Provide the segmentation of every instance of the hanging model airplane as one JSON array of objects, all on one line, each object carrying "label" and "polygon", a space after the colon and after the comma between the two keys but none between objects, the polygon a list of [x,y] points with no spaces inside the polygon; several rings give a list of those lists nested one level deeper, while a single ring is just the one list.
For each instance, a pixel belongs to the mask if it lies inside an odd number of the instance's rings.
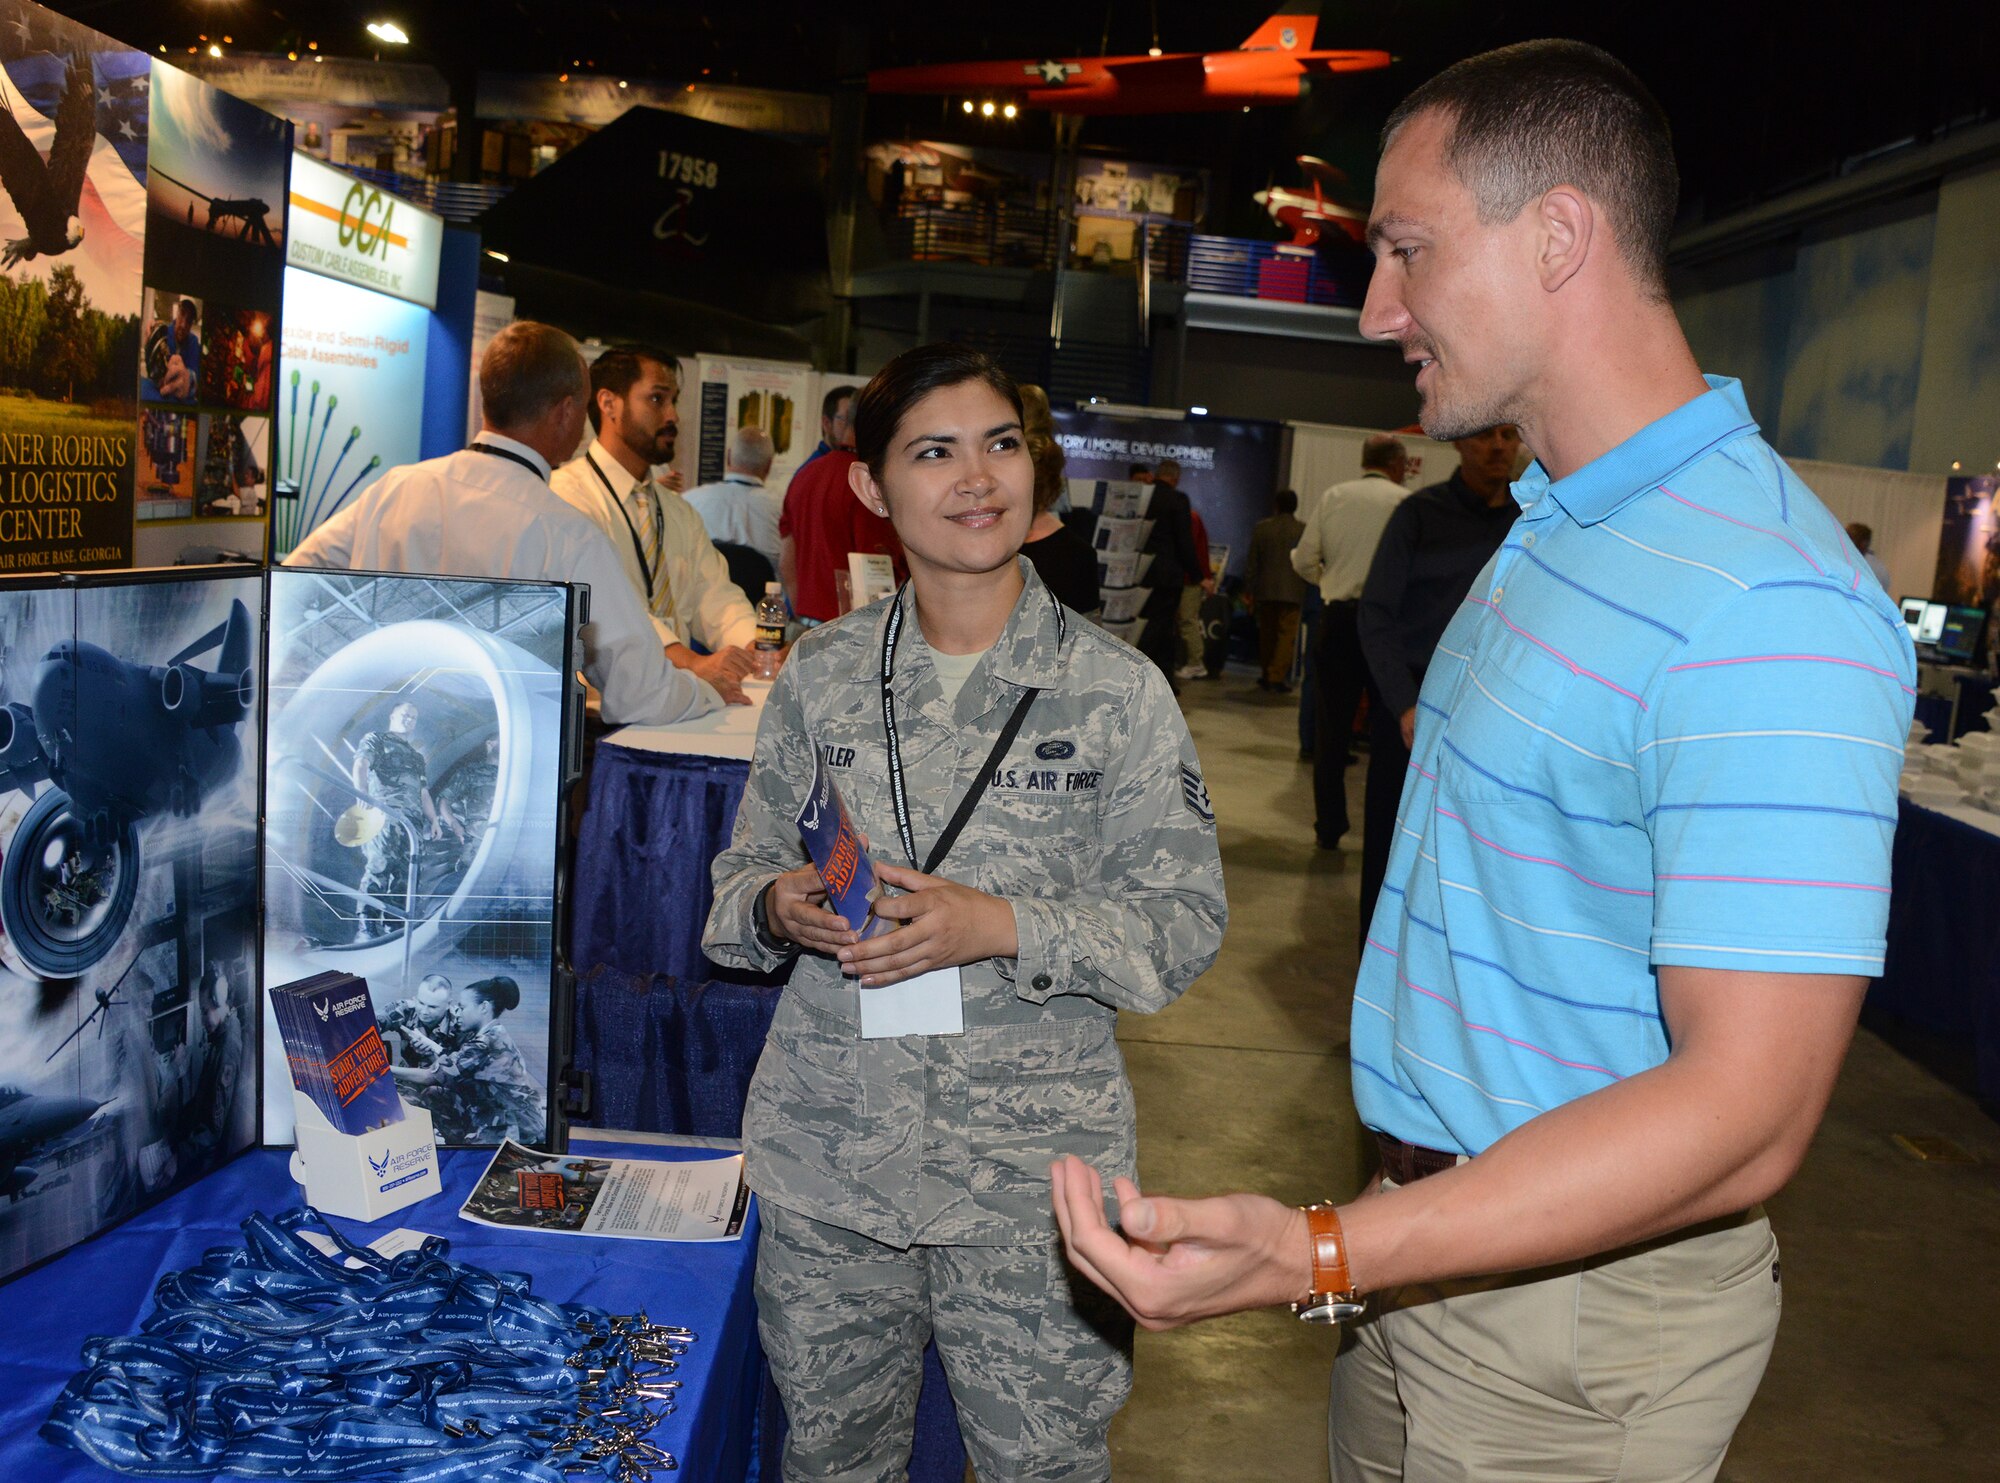
[{"label": "hanging model airplane", "polygon": [[1366,204],[1351,204],[1352,189],[1345,172],[1314,156],[1302,155],[1296,160],[1306,178],[1310,193],[1273,186],[1252,195],[1279,225],[1293,234],[1289,246],[1305,248],[1319,246],[1329,227],[1344,234],[1358,245],[1365,245],[1368,210]]},{"label": "hanging model airplane", "polygon": [[882,69],[869,73],[869,91],[879,94],[966,94],[1052,112],[1101,115],[1197,112],[1297,102],[1310,78],[1386,68],[1392,60],[1387,52],[1376,50],[1313,50],[1319,0],[1297,0],[1275,13],[1236,49],[1222,52],[1010,60]]}]

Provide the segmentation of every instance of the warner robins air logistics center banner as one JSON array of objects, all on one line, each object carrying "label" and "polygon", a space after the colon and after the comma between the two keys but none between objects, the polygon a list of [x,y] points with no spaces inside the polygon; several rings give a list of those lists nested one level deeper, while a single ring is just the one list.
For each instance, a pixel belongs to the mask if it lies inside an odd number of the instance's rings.
[{"label": "warner robins air logistics center banner", "polygon": [[[172,558],[194,533],[135,552],[135,517],[261,519],[280,281],[288,124],[41,6],[0,0],[0,573],[99,568]],[[262,524],[223,543],[262,551]]]}]

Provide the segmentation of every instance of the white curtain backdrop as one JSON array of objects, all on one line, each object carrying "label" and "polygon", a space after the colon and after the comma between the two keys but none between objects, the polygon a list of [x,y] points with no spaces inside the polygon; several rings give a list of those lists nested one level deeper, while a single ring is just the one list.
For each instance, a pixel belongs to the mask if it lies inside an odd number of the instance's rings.
[{"label": "white curtain backdrop", "polygon": [[1916,474],[1817,461],[1787,460],[1798,476],[1843,524],[1860,522],[1873,528],[1872,549],[1890,571],[1889,597],[1895,602],[1906,596],[1930,597],[1933,590],[1944,508],[1946,479],[1943,475]]},{"label": "white curtain backdrop", "polygon": [[[1360,452],[1365,439],[1380,430],[1293,421],[1291,463],[1288,483],[1299,495],[1299,519],[1308,520],[1321,495],[1332,485],[1361,477]],[[1401,434],[1412,464],[1404,486],[1412,490],[1447,479],[1459,463],[1453,445],[1436,442],[1419,434]]]},{"label": "white curtain backdrop", "polygon": [[[1860,522],[1873,528],[1873,549],[1890,571],[1890,599],[1911,595],[1929,597],[1933,588],[1943,516],[1946,479],[1940,475],[1916,474],[1819,461],[1787,460],[1797,474],[1843,524]],[[1360,476],[1360,448],[1373,429],[1294,421],[1289,483],[1300,495],[1300,519],[1307,519],[1322,493],[1333,484]],[[1448,478],[1459,462],[1453,445],[1406,433],[1402,437],[1414,465],[1405,485],[1412,490]]]}]

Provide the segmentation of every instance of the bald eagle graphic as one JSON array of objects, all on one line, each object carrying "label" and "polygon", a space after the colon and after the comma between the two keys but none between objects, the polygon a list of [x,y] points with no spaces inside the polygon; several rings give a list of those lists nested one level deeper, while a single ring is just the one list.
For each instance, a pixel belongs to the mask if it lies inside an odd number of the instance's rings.
[{"label": "bald eagle graphic", "polygon": [[28,236],[7,241],[0,253],[0,268],[9,269],[43,254],[54,258],[80,245],[85,235],[78,204],[95,143],[96,90],[89,61],[71,57],[55,117],[53,142],[46,161],[9,111],[0,112],[0,182],[26,226]]}]

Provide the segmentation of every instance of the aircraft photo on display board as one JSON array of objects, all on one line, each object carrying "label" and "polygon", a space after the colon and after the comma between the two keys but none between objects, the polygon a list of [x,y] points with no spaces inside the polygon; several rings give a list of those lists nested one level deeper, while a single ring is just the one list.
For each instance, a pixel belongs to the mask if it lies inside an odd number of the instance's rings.
[{"label": "aircraft photo on display board", "polygon": [[258,663],[262,580],[255,576],[85,578],[0,586],[0,1039],[0,1278],[52,1254],[198,1178],[256,1138]]},{"label": "aircraft photo on display board", "polygon": [[130,558],[135,429],[134,370],[137,354],[143,254],[150,59],[40,6],[0,0],[0,392],[0,479],[74,489],[76,496],[11,507],[0,515],[0,573],[124,565]]},{"label": "aircraft photo on display board", "polygon": [[[404,1099],[429,1109],[441,1141],[467,1146],[546,1138],[551,989],[555,965],[556,870],[573,624],[569,589],[541,584],[284,569],[271,572],[270,743],[266,764],[264,982],[275,987],[333,969],[368,980]],[[293,1136],[291,1090],[277,1028],[266,1011],[264,1140],[284,1144]]]},{"label": "aircraft photo on display board", "polygon": [[165,63],[153,63],[151,141],[147,164],[147,274],[151,284],[178,284],[202,296],[276,312],[281,288],[286,181],[289,166],[291,129],[289,123]]}]

